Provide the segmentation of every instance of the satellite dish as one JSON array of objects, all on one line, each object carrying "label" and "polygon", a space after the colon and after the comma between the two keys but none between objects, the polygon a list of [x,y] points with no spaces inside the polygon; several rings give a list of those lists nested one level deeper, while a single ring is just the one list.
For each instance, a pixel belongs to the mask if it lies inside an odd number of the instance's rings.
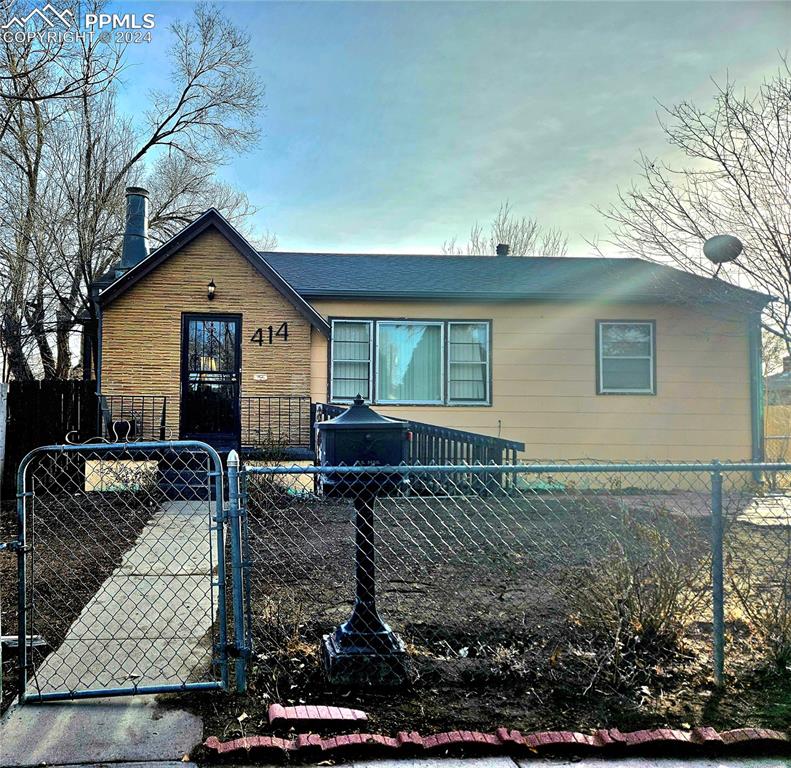
[{"label": "satellite dish", "polygon": [[717,265],[733,261],[739,256],[743,249],[743,244],[739,239],[731,235],[717,235],[707,239],[704,243],[703,248],[704,254],[708,260]]}]

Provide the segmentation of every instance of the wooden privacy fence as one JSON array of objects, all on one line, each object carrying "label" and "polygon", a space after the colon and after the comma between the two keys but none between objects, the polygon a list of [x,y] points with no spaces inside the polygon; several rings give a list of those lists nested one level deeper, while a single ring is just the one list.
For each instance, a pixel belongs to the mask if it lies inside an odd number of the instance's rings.
[{"label": "wooden privacy fence", "polygon": [[9,383],[5,459],[3,475],[3,496],[7,498],[15,492],[15,475],[21,459],[32,449],[43,445],[64,443],[70,432],[74,441],[86,440],[97,435],[98,400],[95,381],[61,380],[46,381],[13,381]]},{"label": "wooden privacy fence", "polygon": [[791,457],[791,405],[780,404],[766,405],[764,428],[764,460],[769,461],[788,461]]}]

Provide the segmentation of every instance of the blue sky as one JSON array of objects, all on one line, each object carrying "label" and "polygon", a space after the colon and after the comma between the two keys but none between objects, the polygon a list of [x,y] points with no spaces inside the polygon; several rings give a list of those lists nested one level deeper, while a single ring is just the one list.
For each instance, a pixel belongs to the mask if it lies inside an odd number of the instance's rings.
[{"label": "blue sky", "polygon": [[[221,2],[230,19],[249,30],[255,52],[255,69],[267,90],[260,145],[222,171],[223,178],[245,190],[259,210],[256,226],[277,233],[282,250],[311,250],[436,253],[453,234],[463,240],[472,222],[489,220],[506,198],[518,212],[567,231],[573,256],[591,253],[585,240],[606,236],[606,226],[593,206],[613,202],[618,186],[629,185],[639,151],[670,158],[657,125],[657,101],[669,104],[687,98],[707,105],[714,90],[710,77],[731,76],[750,89],[776,69],[779,51],[791,51],[791,3],[638,2],[410,2]],[[191,12],[190,2],[114,3],[120,12],[155,12],[157,27],[152,44],[132,47],[122,95],[125,109],[139,103],[148,88],[159,85],[167,66],[168,23]]]}]

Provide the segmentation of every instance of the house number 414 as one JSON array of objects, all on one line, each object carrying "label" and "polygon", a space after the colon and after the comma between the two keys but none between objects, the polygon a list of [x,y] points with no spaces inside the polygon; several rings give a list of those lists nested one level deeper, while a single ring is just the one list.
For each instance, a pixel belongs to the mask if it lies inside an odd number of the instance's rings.
[{"label": "house number 414", "polygon": [[287,343],[288,339],[288,323],[284,322],[275,330],[274,325],[270,325],[266,328],[257,328],[255,332],[251,338],[251,342],[256,343],[262,347],[265,343],[272,344],[278,338]]}]

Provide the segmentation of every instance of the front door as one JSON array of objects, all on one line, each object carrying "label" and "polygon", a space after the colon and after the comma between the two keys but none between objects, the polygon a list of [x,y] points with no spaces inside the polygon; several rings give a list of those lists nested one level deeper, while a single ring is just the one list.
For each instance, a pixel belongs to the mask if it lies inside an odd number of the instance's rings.
[{"label": "front door", "polygon": [[239,402],[241,317],[234,315],[208,315],[185,314],[183,318],[182,341],[182,367],[180,433],[182,439],[202,440],[220,450],[238,449],[240,438],[240,415]]}]

